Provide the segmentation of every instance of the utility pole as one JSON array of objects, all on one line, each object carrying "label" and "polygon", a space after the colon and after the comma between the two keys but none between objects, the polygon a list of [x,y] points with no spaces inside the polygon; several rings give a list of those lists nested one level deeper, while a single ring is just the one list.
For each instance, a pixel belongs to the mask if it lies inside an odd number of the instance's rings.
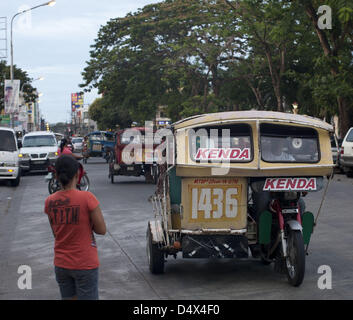
[{"label": "utility pole", "polygon": [[7,58],[7,17],[0,17],[0,60],[6,60]]}]

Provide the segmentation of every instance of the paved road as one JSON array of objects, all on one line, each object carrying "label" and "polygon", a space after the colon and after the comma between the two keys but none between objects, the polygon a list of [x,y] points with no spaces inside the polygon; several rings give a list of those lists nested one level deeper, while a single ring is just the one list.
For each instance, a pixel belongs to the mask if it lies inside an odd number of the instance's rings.
[{"label": "paved road", "polygon": [[[110,184],[107,175],[107,165],[99,158],[90,160],[86,166],[92,185],[91,190],[100,201],[108,229],[107,235],[97,237],[101,265],[100,272],[100,299],[298,299],[353,299],[353,232],[352,228],[353,180],[337,174],[329,188],[328,195],[310,246],[310,254],[307,258],[307,263],[305,279],[301,287],[295,288],[289,286],[284,276],[274,272],[272,266],[263,266],[259,261],[209,260],[188,260],[168,258],[165,275],[155,276],[150,274],[146,263],[145,240],[147,222],[152,216],[152,208],[147,200],[154,190],[154,186],[145,184],[143,178],[120,177],[114,185]],[[43,205],[48,193],[43,173],[24,176],[18,188],[12,188],[0,181],[0,299],[61,299],[54,276],[53,263],[53,239],[46,215],[43,212]],[[29,265],[32,271],[32,290],[20,290],[17,285],[19,275],[17,268],[22,265]],[[332,290],[320,290],[317,285],[320,275],[317,269],[322,265],[329,265],[332,270]],[[310,194],[306,199],[307,207],[314,211],[318,209],[322,192]]]}]

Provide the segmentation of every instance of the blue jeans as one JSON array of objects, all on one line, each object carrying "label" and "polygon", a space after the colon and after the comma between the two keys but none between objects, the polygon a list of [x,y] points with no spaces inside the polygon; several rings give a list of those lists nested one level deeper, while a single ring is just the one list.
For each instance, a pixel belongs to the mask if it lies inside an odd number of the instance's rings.
[{"label": "blue jeans", "polygon": [[77,297],[78,300],[98,300],[98,268],[94,269],[86,270],[73,270],[57,267],[55,265],[55,270],[56,280],[59,286],[62,299],[64,300],[74,298],[72,297]]}]

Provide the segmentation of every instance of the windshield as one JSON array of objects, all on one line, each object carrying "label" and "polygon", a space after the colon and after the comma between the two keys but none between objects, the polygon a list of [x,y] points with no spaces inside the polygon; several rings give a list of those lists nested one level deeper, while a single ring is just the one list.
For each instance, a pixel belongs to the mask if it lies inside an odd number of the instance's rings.
[{"label": "windshield", "polygon": [[72,139],[72,143],[82,143],[83,139],[81,138],[74,138],[76,139]]},{"label": "windshield", "polygon": [[253,156],[251,138],[251,129],[249,125],[245,124],[235,124],[233,125],[198,128],[195,130],[191,129],[189,130],[190,152],[191,159],[197,162],[201,161],[212,162],[218,162],[222,161],[231,162],[247,162],[252,161]]},{"label": "windshield", "polygon": [[353,129],[351,130],[350,131],[346,139],[347,142],[353,142]]},{"label": "windshield", "polygon": [[121,138],[121,143],[124,144],[134,143],[139,144],[143,144],[144,142],[144,136],[140,135],[142,136],[137,135],[135,136],[124,136],[124,134]]},{"label": "windshield", "polygon": [[115,141],[115,139],[114,135],[110,134],[104,134],[104,140],[106,141],[110,141],[111,142]]},{"label": "windshield", "polygon": [[25,137],[23,143],[23,147],[36,147],[51,146],[55,146],[57,145],[56,140],[53,136],[48,135],[45,135],[41,136],[29,136]]},{"label": "windshield", "polygon": [[14,134],[10,131],[0,131],[0,151],[4,151],[13,152],[17,150],[16,146],[16,142],[14,136]]},{"label": "windshield", "polygon": [[103,141],[103,136],[100,134],[93,134],[89,136],[89,139],[92,140]]},{"label": "windshield", "polygon": [[289,162],[314,163],[319,161],[319,151],[317,134],[315,130],[310,128],[268,124],[261,124],[260,128],[261,140],[261,150],[262,160],[268,162]]}]

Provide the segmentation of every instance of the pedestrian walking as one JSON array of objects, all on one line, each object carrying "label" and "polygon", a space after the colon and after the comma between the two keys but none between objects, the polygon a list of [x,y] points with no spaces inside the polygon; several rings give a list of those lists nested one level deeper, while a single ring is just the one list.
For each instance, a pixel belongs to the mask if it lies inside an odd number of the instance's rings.
[{"label": "pedestrian walking", "polygon": [[56,162],[56,175],[62,186],[62,190],[58,191],[47,198],[45,202],[45,212],[48,216],[55,240],[54,255],[54,262],[56,279],[58,283],[62,299],[98,300],[98,274],[99,262],[97,248],[94,233],[102,235],[106,234],[106,226],[97,198],[90,192],[77,190],[76,187],[79,176],[79,164],[77,160],[70,155],[61,155]]}]

